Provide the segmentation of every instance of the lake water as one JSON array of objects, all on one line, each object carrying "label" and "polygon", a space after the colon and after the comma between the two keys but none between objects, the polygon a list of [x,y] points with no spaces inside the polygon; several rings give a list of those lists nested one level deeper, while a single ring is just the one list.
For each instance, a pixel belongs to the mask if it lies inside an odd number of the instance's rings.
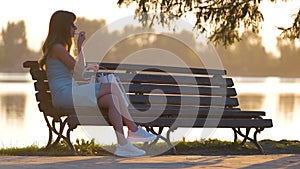
[{"label": "lake water", "polygon": [[[237,90],[240,106],[244,110],[262,110],[266,111],[266,118],[272,118],[274,127],[268,128],[258,135],[259,140],[265,139],[282,140],[280,139],[300,140],[300,135],[299,131],[300,125],[300,78],[288,78],[266,77],[262,78],[246,77],[234,77],[235,88]],[[30,79],[30,74],[12,74],[13,78],[9,79],[6,75],[0,73],[0,148],[7,147],[22,147],[30,145],[36,145],[43,146],[47,143],[48,131],[43,115],[39,112],[35,98],[33,83]],[[82,138],[87,139],[95,137],[100,143],[109,144],[115,141],[115,137],[111,127],[78,127],[71,135],[73,141],[77,138]],[[184,136],[189,140],[198,140],[203,138],[203,129],[191,129],[193,130],[184,131],[184,135],[178,134],[184,130],[179,130],[173,133],[172,140],[176,140],[180,139]],[[230,129],[217,129],[210,133],[204,137],[215,138],[222,140],[233,140],[233,131]],[[16,77],[21,81],[18,82],[12,82]],[[3,81],[5,79],[9,80]]]}]

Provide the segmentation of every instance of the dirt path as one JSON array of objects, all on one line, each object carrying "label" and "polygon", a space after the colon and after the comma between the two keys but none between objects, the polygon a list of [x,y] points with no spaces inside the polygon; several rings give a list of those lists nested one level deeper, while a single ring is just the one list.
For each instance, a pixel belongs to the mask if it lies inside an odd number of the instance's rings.
[{"label": "dirt path", "polygon": [[280,154],[278,155],[260,155],[230,156],[182,156],[180,155],[172,156],[141,157],[135,158],[119,158],[112,156],[80,156],[58,157],[48,157],[44,156],[40,157],[32,156],[0,156],[0,169],[107,169],[111,168],[116,169],[127,169],[132,168],[137,169],[141,168],[145,169],[169,168],[175,169],[184,168],[188,169],[205,168],[240,168],[244,169],[261,168],[300,168],[300,154]]}]

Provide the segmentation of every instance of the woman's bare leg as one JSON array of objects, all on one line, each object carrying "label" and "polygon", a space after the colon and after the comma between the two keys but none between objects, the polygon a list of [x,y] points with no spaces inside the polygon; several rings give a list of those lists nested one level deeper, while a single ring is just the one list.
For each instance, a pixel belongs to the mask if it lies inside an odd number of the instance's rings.
[{"label": "woman's bare leg", "polygon": [[109,83],[101,84],[101,85],[99,93],[98,98],[102,97],[102,96],[107,94],[111,94],[115,95],[118,99],[118,103],[115,103],[116,106],[119,106],[119,111],[121,114],[123,120],[125,124],[131,131],[135,131],[138,129],[136,124],[133,120],[128,110],[122,97],[122,95],[119,91],[117,86],[115,85],[117,84]]},{"label": "woman's bare leg", "polygon": [[125,145],[127,142],[127,141],[124,135],[123,127],[122,116],[119,112],[120,111],[117,105],[116,107],[117,102],[118,104],[118,98],[112,94],[107,94],[103,96],[102,96],[98,99],[99,105],[103,107],[107,107],[109,112],[108,113],[108,117],[115,131],[117,138],[118,143],[121,145]]}]

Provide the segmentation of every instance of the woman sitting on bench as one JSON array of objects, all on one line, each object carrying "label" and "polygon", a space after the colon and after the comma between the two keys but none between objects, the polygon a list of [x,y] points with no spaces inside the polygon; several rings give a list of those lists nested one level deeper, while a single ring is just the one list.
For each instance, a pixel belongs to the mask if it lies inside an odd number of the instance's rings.
[{"label": "woman sitting on bench", "polygon": [[[42,69],[46,69],[48,81],[52,96],[52,102],[55,107],[67,107],[74,106],[73,103],[72,90],[76,90],[76,86],[72,86],[73,71],[77,62],[79,62],[81,58],[79,56],[77,61],[74,57],[70,55],[70,50],[75,32],[77,28],[74,23],[76,19],[75,13],[60,10],[55,12],[51,17],[49,25],[49,31],[42,48],[43,56],[39,61],[40,66]],[[113,127],[116,133],[118,144],[114,155],[126,157],[140,156],[145,154],[145,151],[138,148],[131,144],[131,142],[146,142],[154,140],[156,136],[147,132],[134,122],[126,107],[121,94],[114,83],[95,83],[95,91],[97,100],[100,107],[108,108],[108,112],[109,120]],[[85,32],[79,32],[77,43],[78,54],[85,39]],[[125,138],[123,128],[123,122],[128,128],[128,139]],[[94,69],[98,69],[97,64]]]}]

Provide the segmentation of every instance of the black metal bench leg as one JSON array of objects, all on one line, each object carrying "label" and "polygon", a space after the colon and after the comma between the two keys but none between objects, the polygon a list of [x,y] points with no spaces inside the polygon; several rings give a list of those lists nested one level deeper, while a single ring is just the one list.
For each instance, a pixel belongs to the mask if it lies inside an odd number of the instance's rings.
[{"label": "black metal bench leg", "polygon": [[237,133],[235,128],[232,128],[232,129],[234,132],[234,142],[236,143],[238,138]]},{"label": "black metal bench leg", "polygon": [[[63,130],[65,125],[66,124],[61,122],[63,121],[59,118],[60,119],[52,119],[52,121],[51,125],[48,118],[45,114],[44,117],[46,121],[49,131],[49,137],[48,142],[46,146],[46,149],[51,149],[49,148],[53,147],[58,144],[62,137],[61,138]],[[60,130],[61,131],[57,132],[55,125],[56,122],[59,122]],[[57,137],[53,143],[53,134],[54,132],[57,136]]]},{"label": "black metal bench leg", "polygon": [[166,138],[162,137],[161,135],[163,131],[164,127],[159,127],[159,129],[157,133],[154,129],[154,127],[147,127],[149,126],[145,127],[148,132],[152,132],[151,133],[156,135],[157,137],[153,142],[149,143],[150,142],[145,142],[143,146],[146,150],[147,150],[158,142],[159,139],[161,139],[165,141],[166,141]]},{"label": "black metal bench leg", "polygon": [[76,153],[76,151],[72,143],[71,142],[70,138],[70,134],[72,130],[72,129],[69,128],[67,131],[67,134],[66,141],[69,146],[69,147],[73,153]]},{"label": "black metal bench leg", "polygon": [[157,135],[156,141],[155,139],[152,143],[148,144],[150,143],[144,143],[143,147],[147,149],[152,146],[156,144],[157,143],[159,139],[161,139],[166,142],[170,150],[171,148],[172,150],[172,154],[177,154],[177,152],[175,146],[171,143],[170,138],[170,132],[174,131],[176,129],[171,129],[169,128],[168,132],[167,130],[167,136],[165,137],[161,135],[163,131],[163,129],[166,127],[159,127],[159,131],[157,133],[154,129],[154,127],[146,127],[147,131],[149,132],[149,131],[154,134]]},{"label": "black metal bench leg", "polygon": [[166,141],[170,149],[171,148],[173,152],[173,154],[177,154],[177,152],[175,146],[171,143],[170,138],[170,133],[177,129],[178,128],[169,128],[169,130],[167,132],[167,140]]},{"label": "black metal bench leg", "polygon": [[256,130],[254,133],[254,143],[259,150],[262,154],[266,154],[265,153],[261,145],[258,143],[257,138],[257,134],[264,130],[264,128],[258,129],[257,127]]},{"label": "black metal bench leg", "polygon": [[52,119],[54,120],[52,120],[53,132],[57,134],[57,138],[56,139],[52,144],[54,146],[58,144],[62,137],[61,137],[62,135],[65,124],[66,123],[63,123],[61,119],[58,120],[60,129],[58,133],[55,126],[56,120]]},{"label": "black metal bench leg", "polygon": [[65,119],[62,123],[60,118],[60,128],[59,133],[56,129],[54,125],[53,130],[53,132],[58,135],[57,141],[58,139],[58,142],[61,138],[64,139],[67,143],[70,149],[73,153],[75,153],[75,149],[73,145],[70,140],[70,133],[72,129],[69,128],[67,131],[66,136],[63,135],[63,132],[66,125],[68,121],[68,119]]},{"label": "black metal bench leg", "polygon": [[[245,144],[245,143],[249,137],[250,129],[252,128],[246,128],[246,133],[244,138],[242,142],[241,143],[242,145]],[[239,130],[240,130],[240,129],[239,128]]]},{"label": "black metal bench leg", "polygon": [[[66,118],[63,122],[61,118],[57,119],[52,119],[52,123],[50,123],[48,118],[45,114],[44,116],[45,120],[47,124],[49,131],[49,137],[48,142],[45,149],[48,149],[58,144],[61,139],[65,140],[69,147],[72,152],[75,153],[75,149],[73,145],[70,140],[70,133],[72,129],[69,128],[67,131],[66,136],[63,135],[64,130],[67,123],[67,119]],[[57,136],[54,142],[53,141],[53,134],[54,132]],[[56,123],[59,122],[59,130],[56,129]]]},{"label": "black metal bench leg", "polygon": [[159,127],[159,131],[157,133],[154,129],[154,127],[145,127],[148,132],[152,132],[151,133],[156,135],[157,137],[154,141],[149,144],[149,142],[145,142],[143,146],[144,149],[149,150],[149,148],[157,143],[159,139],[159,134],[160,136],[162,132],[164,127]]},{"label": "black metal bench leg", "polygon": [[251,138],[249,137],[249,133],[251,128],[249,128],[246,130],[246,134],[243,134],[240,129],[240,128],[238,129],[234,129],[235,132],[244,138],[242,143],[240,144],[244,144],[246,141],[247,140],[248,140],[254,144],[262,154],[265,154],[263,149],[261,145],[258,143],[257,138],[257,134],[265,129],[263,128],[255,128],[255,131],[253,135],[253,138]]},{"label": "black metal bench leg", "polygon": [[53,134],[52,133],[52,128],[51,130],[52,126],[51,127],[50,123],[46,115],[45,114],[44,112],[44,118],[46,122],[48,129],[49,134],[48,141],[47,145],[46,145],[45,149],[49,149],[52,145]]}]

